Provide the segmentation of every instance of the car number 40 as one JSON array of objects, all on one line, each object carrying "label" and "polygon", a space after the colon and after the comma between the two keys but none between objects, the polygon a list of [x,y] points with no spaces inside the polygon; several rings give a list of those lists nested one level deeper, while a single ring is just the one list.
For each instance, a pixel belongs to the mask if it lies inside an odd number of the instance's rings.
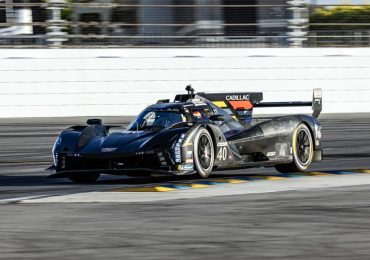
[{"label": "car number 40", "polygon": [[227,147],[221,147],[217,155],[217,159],[223,161],[225,161],[227,159],[228,151],[227,152]]}]

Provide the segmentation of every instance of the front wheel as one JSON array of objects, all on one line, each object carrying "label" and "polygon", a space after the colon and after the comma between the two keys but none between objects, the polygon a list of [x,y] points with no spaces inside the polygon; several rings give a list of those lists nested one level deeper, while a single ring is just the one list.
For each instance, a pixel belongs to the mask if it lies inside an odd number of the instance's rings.
[{"label": "front wheel", "polygon": [[210,133],[203,127],[198,130],[194,139],[194,162],[196,170],[201,178],[208,178],[213,168],[214,162],[214,147],[212,139]]},{"label": "front wheel", "polygon": [[100,177],[100,173],[77,173],[74,175],[72,175],[68,177],[68,179],[76,183],[92,183],[96,182],[99,177]]},{"label": "front wheel", "polygon": [[289,164],[276,165],[275,167],[278,171],[283,173],[298,172],[303,172],[307,170],[313,160],[314,149],[313,148],[313,139],[309,129],[306,125],[302,123],[295,130],[293,134],[292,145],[293,158],[293,162]]}]

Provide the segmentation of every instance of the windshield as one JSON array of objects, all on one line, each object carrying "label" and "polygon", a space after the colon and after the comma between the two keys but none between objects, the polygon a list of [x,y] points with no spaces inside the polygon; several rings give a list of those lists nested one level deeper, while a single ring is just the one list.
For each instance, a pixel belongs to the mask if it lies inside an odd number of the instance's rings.
[{"label": "windshield", "polygon": [[176,124],[183,123],[187,122],[185,115],[180,112],[174,111],[157,111],[145,110],[128,126],[128,130],[159,130],[170,127]]}]

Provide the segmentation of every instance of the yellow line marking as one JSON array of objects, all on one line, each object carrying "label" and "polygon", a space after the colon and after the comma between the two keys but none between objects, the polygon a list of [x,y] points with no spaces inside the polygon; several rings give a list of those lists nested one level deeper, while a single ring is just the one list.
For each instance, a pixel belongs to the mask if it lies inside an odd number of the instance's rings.
[{"label": "yellow line marking", "polygon": [[267,175],[257,175],[259,176],[254,176],[252,177],[256,179],[267,180],[275,181],[280,180],[284,180],[288,178],[286,177],[277,176]]},{"label": "yellow line marking", "polygon": [[370,173],[370,170],[368,169],[360,169],[358,170],[351,170],[351,172],[368,173]]},{"label": "yellow line marking", "polygon": [[206,188],[210,186],[210,185],[203,184],[191,183],[186,184],[193,188]]},{"label": "yellow line marking", "polygon": [[324,172],[308,172],[305,174],[312,176],[333,176],[333,174],[329,174]]},{"label": "yellow line marking", "polygon": [[226,103],[223,101],[215,101],[212,103],[218,107],[223,108],[227,108],[228,107]]},{"label": "yellow line marking", "polygon": [[236,184],[249,182],[245,180],[233,179],[210,179],[210,182],[219,182],[223,183]]},{"label": "yellow line marking", "polygon": [[156,187],[144,187],[132,188],[128,188],[118,189],[110,190],[110,192],[166,192],[173,191],[177,190],[177,189],[165,187],[158,186]]},{"label": "yellow line marking", "polygon": [[264,178],[267,180],[276,181],[280,180],[284,180],[288,178],[285,177],[277,176],[265,176]]}]

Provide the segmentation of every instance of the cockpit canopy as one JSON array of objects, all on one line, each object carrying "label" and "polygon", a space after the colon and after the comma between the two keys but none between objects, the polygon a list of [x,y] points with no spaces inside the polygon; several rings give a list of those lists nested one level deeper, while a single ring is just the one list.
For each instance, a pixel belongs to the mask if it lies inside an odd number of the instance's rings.
[{"label": "cockpit canopy", "polygon": [[223,115],[224,121],[220,122],[212,122],[219,125],[222,132],[226,135],[240,131],[244,128],[242,125],[223,109],[216,106],[208,100],[199,96],[195,96],[196,99],[185,102],[165,103],[156,104],[147,108],[128,126],[128,130],[135,131],[159,131],[166,128],[170,128],[179,125],[190,123],[197,123],[204,122],[209,123],[210,121],[209,117],[213,115]]},{"label": "cockpit canopy", "polygon": [[184,113],[180,111],[164,111],[152,109],[145,109],[128,127],[129,130],[159,130],[171,127],[177,124],[185,123],[189,121]]}]

